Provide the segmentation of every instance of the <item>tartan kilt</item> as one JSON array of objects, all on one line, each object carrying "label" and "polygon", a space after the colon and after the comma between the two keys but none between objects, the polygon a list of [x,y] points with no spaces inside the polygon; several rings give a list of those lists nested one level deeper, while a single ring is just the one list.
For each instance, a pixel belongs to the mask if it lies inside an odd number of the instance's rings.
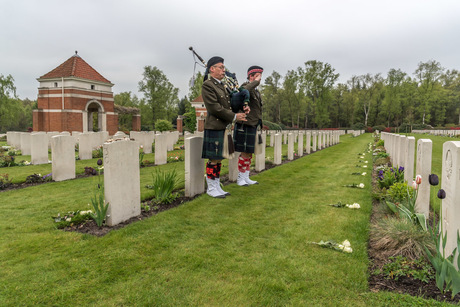
[{"label": "tartan kilt", "polygon": [[240,152],[250,153],[254,153],[255,149],[255,145],[257,132],[257,126],[250,126],[239,123],[236,123],[234,130],[234,137],[235,151]]},{"label": "tartan kilt", "polygon": [[202,159],[220,160],[224,159],[223,156],[223,147],[225,130],[211,130],[205,129],[204,132],[202,152]]}]

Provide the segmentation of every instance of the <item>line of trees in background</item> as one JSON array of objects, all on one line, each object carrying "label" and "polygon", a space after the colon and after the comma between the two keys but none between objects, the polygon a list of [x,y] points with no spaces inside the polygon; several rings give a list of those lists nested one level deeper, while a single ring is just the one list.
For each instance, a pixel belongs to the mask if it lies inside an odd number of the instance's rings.
[{"label": "line of trees in background", "polygon": [[[438,61],[420,62],[414,72],[410,75],[398,69],[391,69],[384,78],[381,74],[369,74],[353,76],[345,83],[337,83],[339,75],[330,64],[312,60],[294,70],[290,70],[283,76],[276,71],[264,76],[265,82],[259,87],[264,101],[263,113],[264,121],[276,123],[282,127],[305,128],[311,129],[324,128],[346,128],[363,129],[370,126],[383,131],[387,127],[400,127],[407,131],[406,127],[419,128],[460,126],[460,72],[456,70],[445,70]],[[143,130],[153,130],[158,120],[166,120],[174,124],[178,115],[185,115],[188,121],[194,113],[190,102],[201,94],[203,76],[200,72],[192,78],[188,95],[179,100],[178,90],[158,67],[145,66],[143,76],[137,87],[144,97],[140,98],[130,92],[124,92],[114,95],[114,102],[119,105],[139,108],[141,112],[141,125]],[[36,101],[16,99],[13,77],[0,75],[0,131],[14,130],[23,131],[32,126],[32,109],[36,107]],[[120,130],[131,130],[131,115],[119,115]]]},{"label": "line of trees in background", "polygon": [[398,69],[391,69],[385,78],[379,74],[368,74],[352,77],[345,83],[336,83],[339,76],[329,64],[310,60],[296,70],[290,70],[283,78],[277,71],[265,77],[265,83],[262,89],[264,101],[264,119],[287,126],[304,128],[353,127],[360,129],[367,127],[376,127],[381,130],[386,127],[403,127],[408,126],[416,128],[437,127],[451,127],[460,125],[460,73],[456,70],[445,70],[439,62],[431,60],[427,62],[420,62],[412,76]]}]

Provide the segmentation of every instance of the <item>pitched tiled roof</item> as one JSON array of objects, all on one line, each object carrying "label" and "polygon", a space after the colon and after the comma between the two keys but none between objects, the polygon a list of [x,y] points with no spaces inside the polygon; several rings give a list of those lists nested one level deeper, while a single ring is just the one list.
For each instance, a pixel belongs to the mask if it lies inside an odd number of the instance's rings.
[{"label": "pitched tiled roof", "polygon": [[198,97],[191,101],[192,102],[196,103],[200,102],[204,102],[202,96],[203,95],[199,95]]},{"label": "pitched tiled roof", "polygon": [[112,83],[100,74],[93,68],[88,64],[77,54],[76,54],[70,58],[60,65],[51,71],[44,75],[39,78],[42,79],[53,78],[70,77],[75,77],[107,83]]}]

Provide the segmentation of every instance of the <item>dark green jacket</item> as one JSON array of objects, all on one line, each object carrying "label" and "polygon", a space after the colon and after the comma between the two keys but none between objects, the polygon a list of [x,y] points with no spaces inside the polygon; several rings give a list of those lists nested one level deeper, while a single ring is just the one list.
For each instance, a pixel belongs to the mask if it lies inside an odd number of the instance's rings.
[{"label": "dark green jacket", "polygon": [[242,123],[251,126],[256,126],[262,119],[262,98],[260,93],[257,88],[261,81],[256,81],[250,82],[246,81],[242,86],[249,91],[250,95],[249,108],[250,106],[250,112],[247,116],[247,121]]},{"label": "dark green jacket", "polygon": [[215,79],[211,77],[204,82],[202,86],[202,96],[205,106],[207,110],[207,115],[205,123],[204,128],[210,130],[224,130],[228,124],[232,122],[236,114],[231,111],[230,97],[224,86]]}]

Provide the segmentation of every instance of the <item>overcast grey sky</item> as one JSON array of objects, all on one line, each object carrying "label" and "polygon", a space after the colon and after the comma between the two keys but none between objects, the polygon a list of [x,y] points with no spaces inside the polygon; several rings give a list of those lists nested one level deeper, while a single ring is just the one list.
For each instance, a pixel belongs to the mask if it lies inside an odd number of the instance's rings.
[{"label": "overcast grey sky", "polygon": [[275,71],[283,75],[310,60],[317,60],[330,64],[340,76],[339,81],[344,83],[353,75],[382,73],[384,77],[391,68],[400,69],[412,76],[419,62],[437,60],[444,68],[460,70],[460,0],[392,0],[388,1],[352,0],[301,1],[297,0],[240,0],[228,1],[206,0],[183,1],[115,0],[0,0],[0,74],[13,76],[19,98],[36,99],[39,85],[35,79],[52,70],[73,55],[75,51],[89,64],[114,84],[114,94],[129,91],[141,98],[137,84],[142,78],[143,66],[157,66],[180,91],[180,98],[188,94],[188,84],[193,73],[194,61],[188,47],[192,46],[206,60],[215,55],[223,56],[226,66],[236,73],[240,82],[244,80],[249,65],[259,65],[265,68],[265,77]]}]

